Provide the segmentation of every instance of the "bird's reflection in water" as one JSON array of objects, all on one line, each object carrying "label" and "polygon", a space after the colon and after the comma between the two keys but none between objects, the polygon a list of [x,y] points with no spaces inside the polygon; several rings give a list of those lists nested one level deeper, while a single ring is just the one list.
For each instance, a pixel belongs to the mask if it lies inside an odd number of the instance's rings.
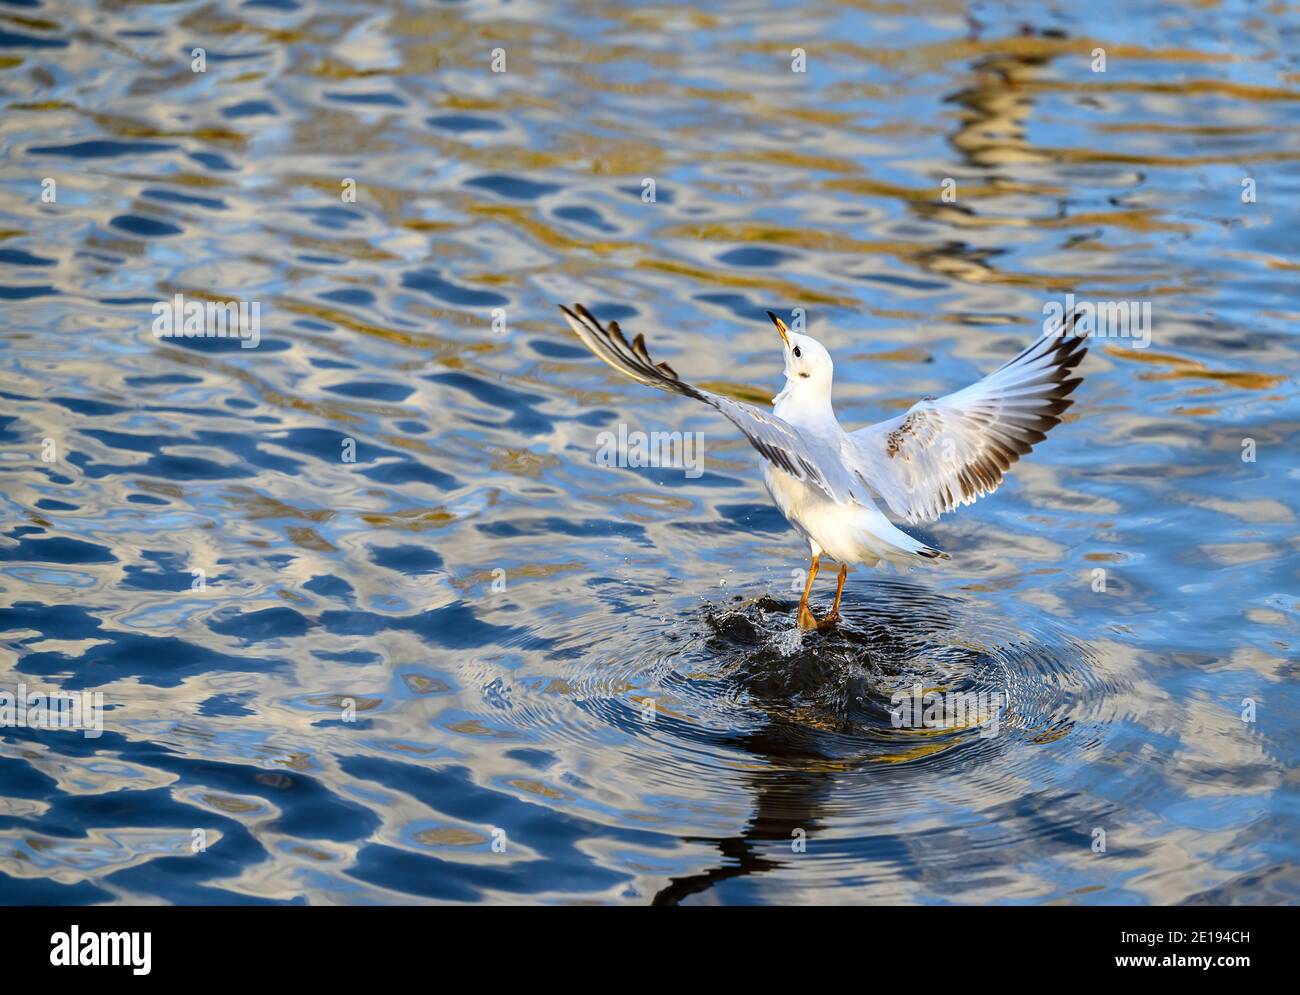
[{"label": "bird's reflection in water", "polygon": [[781,852],[795,857],[797,844],[822,830],[837,779],[847,773],[911,781],[898,764],[943,754],[945,766],[962,763],[968,747],[982,742],[975,727],[934,730],[896,729],[891,696],[920,682],[926,689],[976,690],[1003,679],[990,656],[960,639],[970,609],[962,599],[935,593],[907,580],[882,580],[859,586],[852,604],[846,594],[845,623],[827,634],[804,634],[796,649],[789,648],[791,606],[766,598],[710,616],[706,650],[725,664],[749,706],[764,718],[759,728],[721,737],[720,745],[753,759],[754,770],[743,779],[753,798],[753,813],[740,836],[711,840],[722,858],[718,867],[674,879],[656,894],[653,905],[670,905],[709,890],[719,881],[772,871],[782,866]]},{"label": "bird's reflection in water", "polygon": [[[831,775],[827,770],[801,769],[784,758],[785,774],[779,782],[769,776],[747,779],[755,798],[755,810],[742,835],[714,840],[722,859],[721,865],[702,872],[672,879],[653,899],[653,905],[675,905],[689,896],[705,892],[721,881],[765,872],[778,868],[783,862],[759,850],[759,843],[782,843],[788,847],[797,838],[813,834],[822,827],[822,810],[831,788]],[[758,758],[775,761],[786,748],[784,731],[779,724],[746,736],[735,744]]]}]

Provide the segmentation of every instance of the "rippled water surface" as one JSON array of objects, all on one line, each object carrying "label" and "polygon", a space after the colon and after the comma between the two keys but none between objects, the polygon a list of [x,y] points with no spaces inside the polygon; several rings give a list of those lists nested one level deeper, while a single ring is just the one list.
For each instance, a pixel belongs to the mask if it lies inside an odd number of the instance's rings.
[{"label": "rippled water surface", "polygon": [[[904,902],[1297,902],[1297,578],[1300,14],[1283,4],[856,4],[685,5],[190,3],[85,5],[0,1],[0,688],[102,692],[104,733],[0,727],[0,900],[7,902]],[[856,427],[993,370],[1038,334],[1045,303],[1065,295],[1152,302],[1152,340],[1094,340],[1074,409],[995,495],[919,531],[953,559],[913,573],[851,573],[839,630],[801,636],[792,624],[806,548],[766,499],[754,454],[730,424],[707,408],[618,379],[558,321],[557,303],[579,301],[646,338],[686,379],[762,404],[780,388],[780,344],[762,312],[798,308],[835,357],[839,416]],[[173,297],[261,304],[261,344],[154,336],[152,306]],[[704,433],[704,472],[598,465],[598,438],[619,428]],[[890,696],[915,686],[1004,695],[996,735],[969,722],[896,729]],[[818,611],[833,593],[833,567],[817,581]]]}]

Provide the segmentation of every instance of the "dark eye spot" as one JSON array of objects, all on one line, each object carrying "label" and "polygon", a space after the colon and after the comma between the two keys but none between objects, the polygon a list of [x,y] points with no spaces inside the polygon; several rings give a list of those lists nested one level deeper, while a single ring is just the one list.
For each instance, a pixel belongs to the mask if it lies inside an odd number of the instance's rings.
[{"label": "dark eye spot", "polygon": [[801,372],[800,371],[799,376],[803,378],[809,378],[810,374],[809,374],[805,372]]},{"label": "dark eye spot", "polygon": [[800,350],[798,346],[793,348],[793,354],[795,358],[800,358],[801,354]]}]

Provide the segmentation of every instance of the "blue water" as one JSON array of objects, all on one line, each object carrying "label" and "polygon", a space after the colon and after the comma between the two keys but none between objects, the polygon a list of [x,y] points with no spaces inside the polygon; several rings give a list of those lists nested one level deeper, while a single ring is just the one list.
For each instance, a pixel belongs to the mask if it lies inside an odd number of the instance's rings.
[{"label": "blue water", "polygon": [[[1300,898],[1297,809],[1297,561],[1300,77],[1295,14],[1251,4],[937,5],[735,4],[671,8],[509,3],[80,5],[33,1],[0,5],[0,691],[102,694],[102,734],[0,720],[0,901],[7,903],[1291,903]],[[836,407],[853,428],[967,384],[1023,349],[1063,295],[1152,303],[1151,341],[1094,340],[1073,409],[995,494],[914,532],[953,558],[912,574],[853,572],[836,632],[791,631],[807,549],[768,502],[751,448],[715,411],[617,378],[559,320],[557,304],[578,301],[646,339],[686,380],[763,405],[780,389],[780,345],[763,311],[800,309],[836,359]],[[155,336],[153,307],[176,296],[260,304],[260,341]],[[998,727],[895,728],[890,696],[912,687],[1004,697]],[[626,430],[703,433],[704,472],[600,465],[600,437]],[[832,597],[833,566],[814,589],[819,613]]]}]

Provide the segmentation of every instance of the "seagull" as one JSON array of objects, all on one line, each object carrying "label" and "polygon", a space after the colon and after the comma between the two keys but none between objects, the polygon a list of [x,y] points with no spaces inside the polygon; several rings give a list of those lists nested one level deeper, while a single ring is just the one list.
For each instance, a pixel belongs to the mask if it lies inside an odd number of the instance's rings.
[{"label": "seagull", "polygon": [[[653,362],[640,333],[629,343],[615,320],[603,326],[582,304],[561,308],[564,317],[582,342],[602,361],[638,383],[699,400],[731,419],[763,458],[764,483],[776,507],[809,544],[811,563],[797,615],[800,630],[824,630],[837,624],[848,565],[874,566],[886,562],[900,566],[949,556],[901,531],[882,511],[882,506],[906,524],[928,523],[995,490],[1012,464],[1043,439],[1073,401],[1068,397],[1083,380],[1069,375],[1087,353],[1083,337],[1075,334],[1076,311],[999,369],[959,392],[920,400],[900,416],[847,433],[832,409],[833,362],[827,350],[811,336],[791,332],[782,318],[768,312],[783,342],[785,386],[774,398],[771,412],[686,383],[668,364]],[[841,565],[832,611],[818,620],[807,604],[823,555]]]}]

